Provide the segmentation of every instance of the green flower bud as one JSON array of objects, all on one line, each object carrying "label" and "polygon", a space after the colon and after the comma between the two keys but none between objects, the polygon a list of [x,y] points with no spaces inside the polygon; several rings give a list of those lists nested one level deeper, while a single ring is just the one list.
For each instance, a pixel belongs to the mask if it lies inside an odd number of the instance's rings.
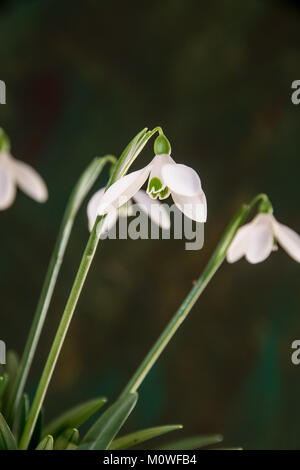
[{"label": "green flower bud", "polygon": [[155,155],[163,154],[167,154],[170,155],[171,153],[171,147],[170,143],[166,137],[164,136],[166,135],[159,135],[156,139],[154,143],[154,151]]},{"label": "green flower bud", "polygon": [[8,137],[2,128],[0,126],[0,152],[9,152],[10,150],[10,141]]}]

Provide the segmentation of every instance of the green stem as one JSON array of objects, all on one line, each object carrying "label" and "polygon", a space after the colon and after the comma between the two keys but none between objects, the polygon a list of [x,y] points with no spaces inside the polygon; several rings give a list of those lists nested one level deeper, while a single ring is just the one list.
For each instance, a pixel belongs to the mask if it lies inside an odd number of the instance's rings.
[{"label": "green stem", "polygon": [[245,221],[255,204],[260,200],[264,200],[265,195],[261,194],[256,197],[249,205],[243,205],[231,221],[228,226],[222,238],[207,265],[203,273],[167,326],[143,361],[140,365],[120,396],[124,396],[128,393],[136,392],[149,372],[160,356],[180,326],[186,318],[194,305],[210,281],[225,259],[227,251],[238,229]]},{"label": "green stem", "polygon": [[105,164],[109,162],[113,164],[117,161],[111,154],[101,158],[97,157],[91,162],[81,176],[73,190],[67,205],[61,225],[55,247],[53,251],[44,283],[33,321],[25,347],[16,378],[7,406],[7,416],[8,422],[12,423],[22,397],[27,379],[36,350],[46,318],[57,280],[74,223],[75,218],[80,207],[87,194],[100,174]]},{"label": "green stem", "polygon": [[19,446],[21,450],[27,449],[31,438],[34,427],[48,388],[55,366],[71,321],[89,269],[93,260],[100,237],[100,229],[102,217],[98,217],[90,236],[77,274],[67,303],[58,329],[38,386],[34,399]]},{"label": "green stem", "polygon": [[[76,277],[59,326],[40,380],[20,442],[19,449],[27,449],[41,408],[61,350],[81,292],[99,242],[101,229],[103,218],[98,216],[91,233]],[[130,166],[137,157],[148,141],[156,132],[161,132],[161,128],[157,127],[152,131],[143,130],[136,136],[126,148],[115,166],[108,183],[107,187],[126,174]]]}]

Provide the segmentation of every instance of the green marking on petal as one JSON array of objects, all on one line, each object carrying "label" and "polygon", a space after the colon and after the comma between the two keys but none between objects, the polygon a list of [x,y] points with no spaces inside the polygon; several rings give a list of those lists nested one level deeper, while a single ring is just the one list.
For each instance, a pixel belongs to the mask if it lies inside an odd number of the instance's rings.
[{"label": "green marking on petal", "polygon": [[149,182],[148,187],[148,192],[151,193],[158,193],[163,187],[162,181],[157,177],[153,177]]},{"label": "green marking on petal", "polygon": [[170,192],[168,187],[167,186],[159,192],[159,199],[164,200],[162,199],[166,199],[169,196]]},{"label": "green marking on petal", "polygon": [[155,200],[156,199],[157,199],[159,193],[148,193],[148,194],[151,198]]}]

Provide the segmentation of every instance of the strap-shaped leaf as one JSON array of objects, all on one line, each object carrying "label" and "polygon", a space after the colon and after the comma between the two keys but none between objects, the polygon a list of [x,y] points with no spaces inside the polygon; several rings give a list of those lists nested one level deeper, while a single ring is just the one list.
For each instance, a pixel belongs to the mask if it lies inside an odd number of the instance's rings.
[{"label": "strap-shaped leaf", "polygon": [[8,378],[7,384],[6,384],[4,392],[2,396],[2,406],[3,414],[6,416],[5,412],[7,408],[7,404],[9,400],[11,392],[13,388],[15,382],[18,369],[19,365],[19,360],[17,355],[14,351],[10,350],[7,353],[6,359],[5,372],[7,374]]},{"label": "strap-shaped leaf", "polygon": [[47,435],[38,445],[36,448],[36,450],[53,450],[54,444],[54,440],[52,436],[51,435]]},{"label": "strap-shaped leaf", "polygon": [[59,437],[55,440],[55,444],[54,446],[56,450],[75,450],[79,441],[79,431],[75,428],[71,429],[68,429],[58,436]]},{"label": "strap-shaped leaf", "polygon": [[106,450],[127,419],[136,404],[138,396],[137,393],[130,393],[119,399],[105,411],[90,429],[84,438],[82,444],[76,449],[81,450]]},{"label": "strap-shaped leaf", "polygon": [[35,425],[31,440],[30,439],[29,449],[35,449],[37,445],[41,442],[43,435],[44,412],[42,408],[39,414],[37,421]]},{"label": "strap-shaped leaf", "polygon": [[78,405],[69,410],[58,417],[48,424],[45,429],[44,434],[50,434],[56,436],[65,430],[69,428],[77,428],[87,420],[103,406],[108,400],[104,397],[100,397],[102,398],[93,399]]},{"label": "strap-shaped leaf", "polygon": [[14,418],[17,414],[18,408],[22,398],[25,385],[36,350],[42,330],[53,295],[58,276],[60,271],[75,219],[77,213],[91,188],[102,171],[107,162],[115,163],[116,159],[111,155],[105,155],[107,156],[95,158],[84,171],[73,190],[67,204],[55,246],[51,258],[34,318],[22,358],[16,379],[13,384],[13,388],[8,401],[7,405],[8,423],[13,422]]},{"label": "strap-shaped leaf", "polygon": [[22,406],[19,421],[18,435],[19,437],[22,435],[27,419],[29,413],[30,403],[29,398],[27,394],[24,394],[23,397]]},{"label": "strap-shaped leaf", "polygon": [[182,429],[183,425],[166,425],[164,426],[154,427],[142,430],[126,435],[114,440],[109,447],[109,450],[124,450],[141,443],[162,435],[176,430]]},{"label": "strap-shaped leaf", "polygon": [[194,450],[209,446],[220,442],[223,440],[223,436],[219,435],[210,435],[204,436],[198,435],[200,436],[194,436],[182,439],[159,447],[158,450]]},{"label": "strap-shaped leaf", "polygon": [[3,376],[0,376],[0,401],[4,393],[8,380],[8,374],[4,374]]},{"label": "strap-shaped leaf", "polygon": [[1,413],[0,414],[0,449],[3,450],[16,450],[17,448],[15,439],[5,419]]}]

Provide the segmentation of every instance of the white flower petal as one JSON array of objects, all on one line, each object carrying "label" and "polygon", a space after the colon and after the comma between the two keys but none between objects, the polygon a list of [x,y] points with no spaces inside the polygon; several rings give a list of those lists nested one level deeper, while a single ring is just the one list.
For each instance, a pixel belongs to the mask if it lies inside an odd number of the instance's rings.
[{"label": "white flower petal", "polygon": [[35,200],[40,203],[45,202],[48,198],[48,192],[45,183],[39,174],[29,165],[19,160],[13,159],[13,169],[14,175],[18,185],[22,191]]},{"label": "white flower petal", "polygon": [[249,243],[248,239],[251,234],[252,222],[247,224],[246,224],[239,229],[236,234],[227,252],[226,258],[229,263],[233,263],[237,261],[244,256],[247,250],[248,244]]},{"label": "white flower petal", "polygon": [[105,217],[101,230],[101,235],[105,233],[108,233],[116,223],[119,216],[119,212],[118,209],[114,209],[108,213]]},{"label": "white flower petal", "polygon": [[165,184],[170,188],[171,192],[174,192],[179,195],[191,197],[191,196],[195,196],[201,193],[201,182],[199,177],[196,171],[189,167],[185,165],[179,164],[167,164],[162,166],[162,173],[163,179]]},{"label": "white flower petal", "polygon": [[279,243],[285,250],[295,261],[300,262],[300,237],[298,233],[286,226],[277,222],[274,218],[273,224],[275,236]]},{"label": "white flower petal", "polygon": [[15,182],[13,176],[9,170],[9,169],[4,166],[0,166],[0,210],[4,210],[11,206],[15,198],[16,192],[16,187]]},{"label": "white flower petal", "polygon": [[91,231],[94,225],[97,215],[97,210],[105,191],[105,188],[102,188],[93,195],[90,200],[87,206],[87,211],[89,230]]},{"label": "white flower petal", "polygon": [[101,202],[98,208],[98,214],[102,215],[103,214],[108,212],[112,208],[117,208],[124,204],[135,195],[137,191],[141,188],[147,179],[152,167],[151,164],[145,168],[131,173],[123,177],[118,180],[113,184],[107,190],[104,194]]},{"label": "white flower petal", "polygon": [[[92,231],[98,214],[98,208],[101,201],[105,192],[105,188],[102,188],[96,192],[92,197],[89,202],[87,208],[88,221],[89,231]],[[116,209],[112,209],[106,216],[103,223],[101,230],[101,234],[103,234],[110,231],[115,224],[119,216],[119,211]]]},{"label": "white flower petal", "polygon": [[166,209],[163,204],[162,204],[156,200],[150,199],[145,191],[140,190],[135,194],[134,199],[139,206],[151,219],[155,223],[160,226],[167,231],[170,227],[171,223],[170,222],[170,217],[169,213]]},{"label": "white flower petal", "polygon": [[263,261],[271,254],[273,247],[274,242],[274,238],[272,220],[272,214],[258,214],[252,222],[251,230],[247,238],[246,258],[250,263],[255,264]]},{"label": "white flower petal", "polygon": [[184,213],[188,217],[198,222],[206,222],[207,218],[207,206],[206,197],[202,189],[201,192],[193,197],[188,197],[180,195],[172,191],[172,197],[174,202],[180,211]]}]

